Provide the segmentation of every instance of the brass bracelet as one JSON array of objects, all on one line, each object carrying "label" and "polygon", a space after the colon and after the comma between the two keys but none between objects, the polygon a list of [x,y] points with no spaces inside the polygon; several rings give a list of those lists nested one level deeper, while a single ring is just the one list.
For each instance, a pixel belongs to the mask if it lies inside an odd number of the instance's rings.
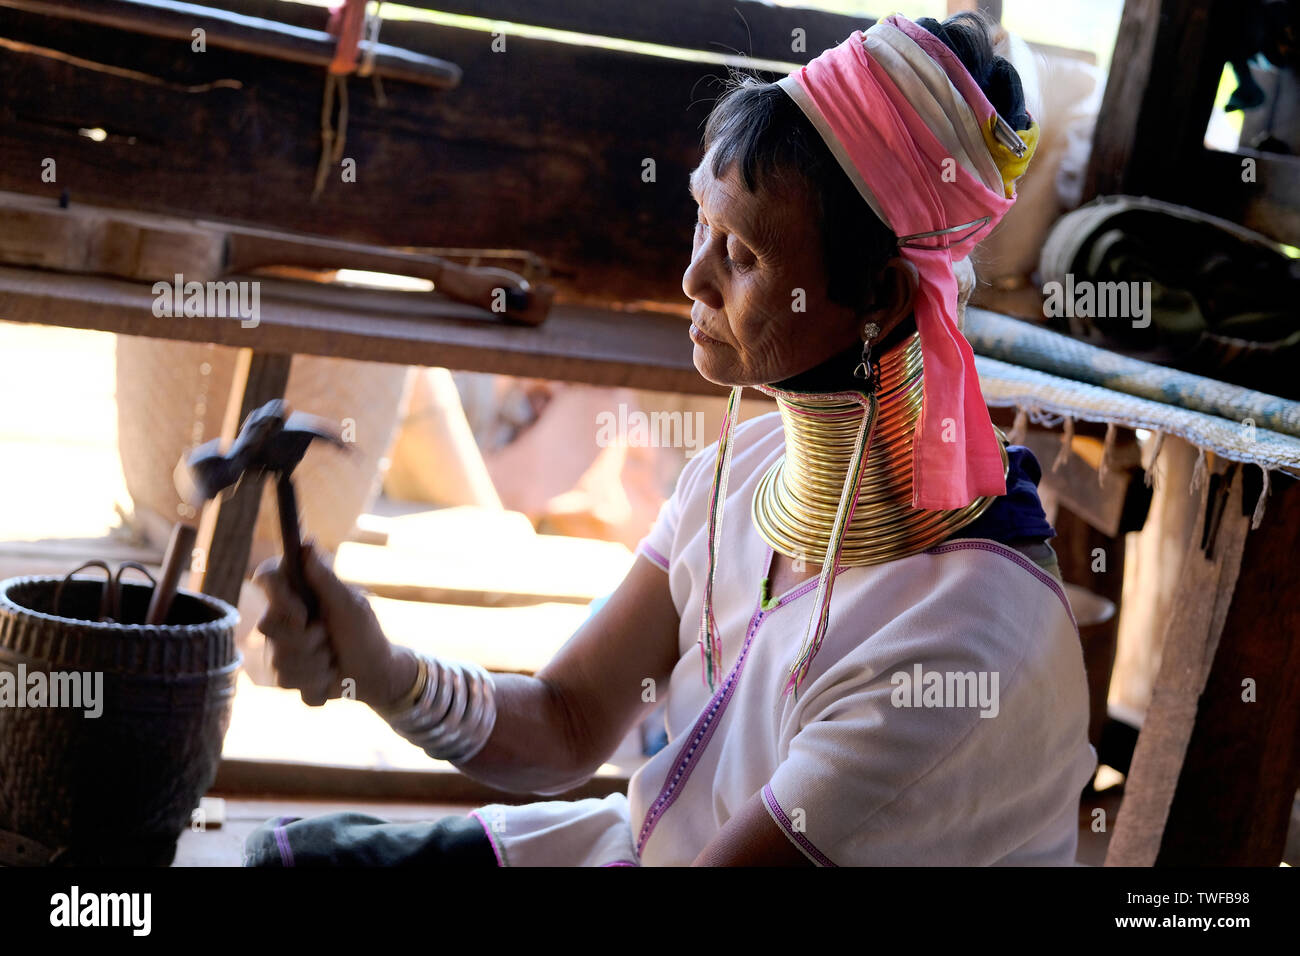
[{"label": "brass bracelet", "polygon": [[397,703],[388,708],[376,708],[380,715],[386,717],[395,716],[408,711],[419,701],[429,677],[429,671],[427,663],[423,655],[414,654],[417,664],[417,673],[415,681],[411,689],[399,699]]}]

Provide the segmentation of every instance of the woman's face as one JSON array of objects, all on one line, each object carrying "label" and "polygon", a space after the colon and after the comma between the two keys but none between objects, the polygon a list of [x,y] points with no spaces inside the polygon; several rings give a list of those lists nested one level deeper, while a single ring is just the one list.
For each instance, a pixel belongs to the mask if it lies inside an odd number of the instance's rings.
[{"label": "woman's face", "polygon": [[864,320],[851,309],[828,300],[822,244],[811,195],[804,184],[779,187],[773,182],[755,196],[743,187],[734,162],[720,179],[712,177],[710,152],[691,176],[691,191],[699,207],[690,264],[683,275],[682,289],[693,301],[691,334],[694,364],[706,379],[725,386],[765,384],[779,381],[807,370],[859,341]]}]

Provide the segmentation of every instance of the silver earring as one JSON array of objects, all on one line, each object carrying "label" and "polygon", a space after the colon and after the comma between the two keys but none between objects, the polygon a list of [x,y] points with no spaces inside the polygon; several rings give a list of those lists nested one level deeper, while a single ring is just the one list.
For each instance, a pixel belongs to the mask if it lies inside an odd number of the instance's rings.
[{"label": "silver earring", "polygon": [[864,339],[861,360],[853,373],[856,378],[873,383],[873,388],[878,376],[878,369],[872,362],[872,342],[880,334],[880,326],[874,322],[867,322],[863,328],[863,335]]}]

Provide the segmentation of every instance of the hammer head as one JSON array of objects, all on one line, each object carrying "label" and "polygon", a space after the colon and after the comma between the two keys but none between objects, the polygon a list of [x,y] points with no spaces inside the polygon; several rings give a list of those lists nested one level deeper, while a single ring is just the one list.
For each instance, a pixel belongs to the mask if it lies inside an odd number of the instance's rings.
[{"label": "hammer head", "polygon": [[219,440],[212,440],[198,447],[179,463],[174,474],[177,490],[182,499],[196,508],[248,476],[258,479],[265,473],[289,475],[302,459],[313,440],[322,439],[346,450],[346,446],[329,420],[297,412],[290,414],[283,400],[274,400],[251,412],[229,450],[222,454]]}]

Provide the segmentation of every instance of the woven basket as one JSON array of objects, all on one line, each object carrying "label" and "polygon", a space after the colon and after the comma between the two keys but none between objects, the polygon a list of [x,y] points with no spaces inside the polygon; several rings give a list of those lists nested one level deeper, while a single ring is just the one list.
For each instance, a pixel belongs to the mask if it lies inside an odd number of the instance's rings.
[{"label": "woven basket", "polygon": [[[0,671],[19,672],[101,672],[100,716],[88,717],[83,707],[0,707],[0,829],[38,843],[50,857],[29,862],[77,865],[170,865],[177,841],[199,800],[213,783],[231,714],[239,656],[233,641],[237,612],[219,599],[179,590],[163,627],[95,622],[103,580],[80,577],[69,579],[60,600],[61,617],[54,614],[53,599],[60,577],[19,577],[0,582]],[[142,620],[152,592],[148,585],[122,584],[122,620]]]}]

